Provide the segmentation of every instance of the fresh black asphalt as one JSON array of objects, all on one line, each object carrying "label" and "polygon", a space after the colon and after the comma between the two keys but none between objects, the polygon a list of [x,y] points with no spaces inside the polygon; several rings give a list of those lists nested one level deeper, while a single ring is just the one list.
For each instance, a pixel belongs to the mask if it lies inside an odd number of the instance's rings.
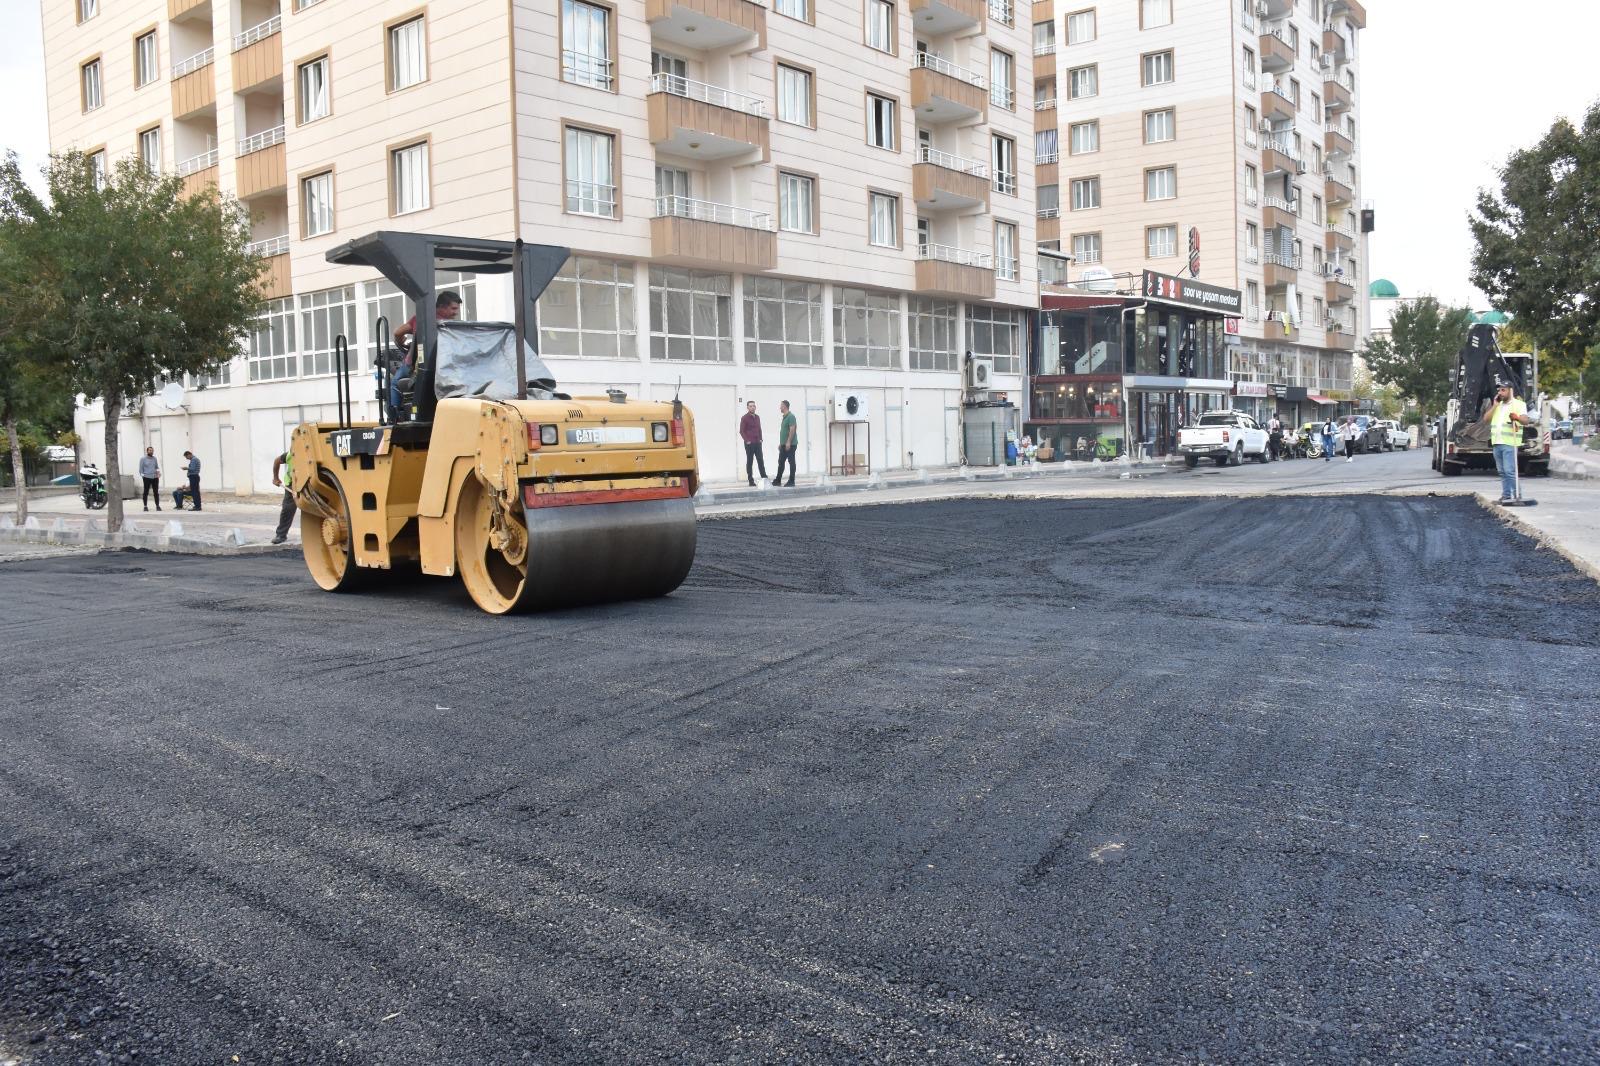
[{"label": "fresh black asphalt", "polygon": [[508,620],[480,615],[452,581],[414,580],[352,597],[317,592],[295,555],[218,559],[125,552],[0,565],[0,1063],[1193,1062],[1573,1062],[1600,1059],[1600,814],[1599,587],[1465,499],[1365,497],[1266,500],[960,500],[703,522],[697,568],[669,599]]}]

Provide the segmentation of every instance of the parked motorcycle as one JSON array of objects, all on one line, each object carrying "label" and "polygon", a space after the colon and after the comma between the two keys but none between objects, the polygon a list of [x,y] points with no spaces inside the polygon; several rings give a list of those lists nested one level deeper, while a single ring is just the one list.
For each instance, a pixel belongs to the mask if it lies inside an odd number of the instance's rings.
[{"label": "parked motorcycle", "polygon": [[93,466],[85,466],[79,470],[80,496],[86,509],[101,509],[107,506],[108,499],[106,481],[103,473]]}]

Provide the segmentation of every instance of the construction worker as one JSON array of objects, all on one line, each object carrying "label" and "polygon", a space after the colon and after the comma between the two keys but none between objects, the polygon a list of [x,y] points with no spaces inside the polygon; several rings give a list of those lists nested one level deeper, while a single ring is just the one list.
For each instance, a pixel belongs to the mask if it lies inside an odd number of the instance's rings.
[{"label": "construction worker", "polygon": [[1501,479],[1502,493],[1499,503],[1503,504],[1514,499],[1516,491],[1518,451],[1523,439],[1523,426],[1533,423],[1524,402],[1515,396],[1511,383],[1502,378],[1497,380],[1495,400],[1487,415],[1491,431],[1491,441],[1496,467]]},{"label": "construction worker", "polygon": [[272,474],[272,484],[284,488],[284,495],[281,506],[279,521],[271,543],[275,545],[284,543],[287,539],[288,532],[298,508],[292,492],[292,452],[286,451],[274,459]]}]

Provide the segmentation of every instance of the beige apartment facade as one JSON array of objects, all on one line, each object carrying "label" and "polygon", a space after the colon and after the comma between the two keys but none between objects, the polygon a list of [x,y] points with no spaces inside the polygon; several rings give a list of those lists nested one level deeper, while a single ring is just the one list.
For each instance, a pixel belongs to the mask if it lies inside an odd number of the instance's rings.
[{"label": "beige apartment facade", "polygon": [[1073,284],[1105,274],[1098,287],[1129,287],[1145,269],[1241,290],[1244,315],[1228,324],[1228,373],[1236,388],[1227,402],[1256,414],[1308,419],[1344,410],[1350,397],[1352,353],[1366,326],[1359,170],[1359,35],[1366,13],[1356,0],[1047,0],[1033,5],[1040,242],[1075,256]]},{"label": "beige apartment facade", "polygon": [[[1028,22],[1003,0],[510,0],[79,0],[43,2],[52,149],[83,149],[108,168],[128,156],[238,198],[251,212],[255,252],[265,259],[266,313],[233,362],[187,387],[174,408],[153,397],[132,405],[127,462],[152,443],[169,471],[186,448],[202,456],[208,488],[245,493],[270,491],[270,467],[293,425],[334,412],[334,339],[345,335],[368,381],[380,316],[397,326],[411,311],[381,278],[325,262],[331,247],[385,228],[566,245],[573,255],[540,304],[540,348],[567,392],[618,388],[651,398],[681,393],[699,418],[703,475],[714,481],[744,474],[736,419],[749,399],[775,424],[780,399],[801,415],[800,472],[822,473],[848,449],[868,454],[874,470],[956,462],[966,356],[994,360],[994,389],[1020,398],[1031,310],[1038,298]],[[506,279],[452,276],[471,318],[510,318]],[[95,460],[104,412],[88,404],[77,419]],[[854,395],[867,417],[851,431],[836,423],[835,403]],[[358,416],[376,416],[366,386],[356,388]]]}]

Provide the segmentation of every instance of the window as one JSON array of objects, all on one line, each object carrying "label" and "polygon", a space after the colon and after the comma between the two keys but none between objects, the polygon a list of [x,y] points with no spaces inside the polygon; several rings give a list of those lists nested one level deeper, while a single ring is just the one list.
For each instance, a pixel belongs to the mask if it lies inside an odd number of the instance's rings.
[{"label": "window", "polygon": [[1251,281],[1246,283],[1245,314],[1248,321],[1259,321],[1260,309],[1259,287],[1257,282]]},{"label": "window", "polygon": [[1147,258],[1158,258],[1176,256],[1177,229],[1175,225],[1148,227],[1146,231],[1147,247]]},{"label": "window", "polygon": [[296,347],[294,301],[291,296],[267,302],[264,312],[249,333],[247,357],[250,382],[290,379],[296,376],[295,357]]},{"label": "window", "polygon": [[968,349],[975,358],[993,358],[996,373],[1021,373],[1020,358],[1024,349],[1023,313],[1018,310],[969,305],[967,311]]},{"label": "window", "polygon": [[895,4],[889,0],[867,0],[866,17],[866,42],[868,46],[877,50],[889,53],[895,53],[897,24]]},{"label": "window", "polygon": [[1056,50],[1056,34],[1054,21],[1036,22],[1033,27],[1033,37],[1034,55],[1040,56],[1053,54]]},{"label": "window", "polygon": [[869,194],[869,240],[871,244],[884,247],[898,247],[900,242],[898,216],[899,201],[896,196],[874,192]]},{"label": "window", "polygon": [[649,275],[650,325],[650,355],[655,359],[731,362],[733,356],[731,334],[731,275],[663,266],[651,266]]},{"label": "window", "polygon": [[990,90],[991,104],[1009,110],[1014,108],[1014,60],[1012,54],[996,49],[990,49]]},{"label": "window", "polygon": [[95,110],[103,105],[103,100],[100,59],[96,58],[82,65],[80,69],[81,85],[81,105],[84,112]]},{"label": "window", "polygon": [[1247,163],[1245,171],[1245,197],[1247,204],[1255,205],[1259,199],[1258,169],[1253,165]]},{"label": "window", "polygon": [[428,143],[422,142],[391,151],[391,207],[393,215],[401,215],[425,209],[430,205]]},{"label": "window", "polygon": [[1035,165],[1045,165],[1058,162],[1059,149],[1058,129],[1053,126],[1047,129],[1035,131]]},{"label": "window", "polygon": [[1100,181],[1099,176],[1085,178],[1073,179],[1070,184],[1071,200],[1071,209],[1075,211],[1093,209],[1100,207]]},{"label": "window", "polygon": [[333,231],[333,176],[331,171],[303,179],[301,183],[302,219],[302,237],[313,237]]},{"label": "window", "polygon": [[780,64],[777,67],[776,85],[777,89],[777,120],[810,127],[813,122],[813,74],[809,71]]},{"label": "window", "polygon": [[1246,223],[1246,262],[1259,262],[1259,227],[1254,222]]},{"label": "window", "polygon": [[1096,40],[1096,12],[1091,9],[1068,14],[1066,20],[1067,45],[1075,45]]},{"label": "window", "polygon": [[994,262],[996,277],[1001,280],[1014,281],[1018,279],[1017,238],[1017,226],[1012,223],[997,221],[994,225]]},{"label": "window", "polygon": [[890,368],[898,365],[900,345],[900,312],[898,295],[855,288],[840,287],[835,290],[834,315],[834,344],[833,361],[835,366]]},{"label": "window", "polygon": [[810,21],[810,0],[775,0],[774,9],[777,13],[803,21]]},{"label": "window", "polygon": [[909,300],[908,332],[910,369],[929,371],[954,371],[958,369],[957,330],[957,306],[956,302],[912,296]]},{"label": "window", "polygon": [[1152,168],[1145,172],[1146,200],[1161,200],[1174,198],[1176,194],[1176,178],[1175,167]]},{"label": "window", "polygon": [[78,22],[81,23],[93,18],[98,14],[98,0],[78,0],[77,7]]},{"label": "window", "polygon": [[357,307],[354,285],[301,295],[300,321],[301,361],[301,376],[334,374],[334,347],[337,339],[341,334],[348,339],[356,337]]},{"label": "window", "polygon": [[1144,118],[1144,143],[1149,144],[1171,141],[1175,138],[1175,113],[1171,108],[1146,112]]},{"label": "window", "polygon": [[422,82],[427,79],[425,18],[420,16],[389,28],[390,91],[398,91]]},{"label": "window", "polygon": [[161,128],[157,126],[140,132],[138,139],[138,148],[140,160],[147,170],[154,172],[160,169],[162,159]]},{"label": "window", "polygon": [[790,232],[815,233],[816,191],[815,179],[808,176],[780,171],[779,178],[779,229]]},{"label": "window", "polygon": [[995,191],[1015,196],[1018,190],[1016,141],[1012,138],[993,134],[992,143],[993,186]]},{"label": "window", "polygon": [[1243,84],[1246,89],[1253,90],[1256,86],[1256,54],[1250,47],[1243,47]]},{"label": "window", "polygon": [[1036,198],[1038,217],[1043,218],[1053,218],[1059,214],[1059,184],[1052,183],[1036,186]]},{"label": "window", "polygon": [[685,169],[662,166],[658,164],[655,168],[655,194],[658,200],[669,197],[692,198],[692,187],[691,172]]},{"label": "window", "polygon": [[104,187],[107,175],[106,166],[106,154],[104,150],[98,150],[87,156],[96,189],[100,189]]},{"label": "window", "polygon": [[651,56],[653,73],[670,75],[672,79],[688,79],[688,62],[683,58],[652,50]]},{"label": "window", "polygon": [[617,201],[614,171],[614,137],[609,134],[568,126],[565,133],[566,209],[568,213],[615,219]]},{"label": "window", "polygon": [[1312,204],[1313,210],[1313,214],[1312,221],[1316,224],[1321,225],[1324,221],[1324,205],[1322,197],[1314,195]]},{"label": "window", "polygon": [[1080,266],[1097,264],[1101,262],[1102,255],[1101,246],[1101,235],[1096,233],[1074,235],[1072,239],[1072,248],[1073,254]]},{"label": "window", "polygon": [[1097,96],[1098,90],[1097,65],[1090,65],[1069,70],[1068,74],[1069,86],[1069,99],[1079,99]]},{"label": "window", "polygon": [[611,42],[610,9],[596,4],[586,3],[581,0],[562,0],[562,81],[609,91],[613,85],[613,64]]},{"label": "window", "polygon": [[746,276],[744,283],[745,356],[747,362],[779,365],[820,366],[823,362],[823,314],[822,285],[814,283],[752,276]]},{"label": "window", "polygon": [[868,143],[873,146],[889,150],[897,150],[896,130],[897,112],[896,101],[890,98],[868,93]]},{"label": "window", "polygon": [[135,45],[135,87],[141,87],[156,81],[159,76],[157,33],[153,30],[136,38]]},{"label": "window", "polygon": [[1141,0],[1141,29],[1147,29],[1169,25],[1173,22],[1172,0]]},{"label": "window", "polygon": [[1035,80],[1034,91],[1035,109],[1038,110],[1056,107],[1056,83],[1053,75],[1051,78]]},{"label": "window", "polygon": [[635,358],[634,269],[631,263],[571,255],[538,301],[538,319],[541,355],[550,356],[601,358]]},{"label": "window", "polygon": [[1258,121],[1258,114],[1254,106],[1246,105],[1244,109],[1245,128],[1244,135],[1245,144],[1249,147],[1256,147],[1257,143]]},{"label": "window", "polygon": [[1165,51],[1147,54],[1142,57],[1142,85],[1147,86],[1171,83],[1174,79],[1174,66],[1173,51]]},{"label": "window", "polygon": [[1078,155],[1092,153],[1099,150],[1099,131],[1098,120],[1089,121],[1069,125],[1069,150],[1071,155]]},{"label": "window", "polygon": [[1289,97],[1296,109],[1300,108],[1300,84],[1297,79],[1289,78]]},{"label": "window", "polygon": [[296,81],[297,91],[298,119],[301,124],[327,117],[330,113],[329,57],[323,56],[301,64],[297,69]]},{"label": "window", "polygon": [[1323,106],[1320,94],[1314,92],[1310,94],[1311,106],[1311,117],[1313,122],[1319,125],[1323,123]]}]

